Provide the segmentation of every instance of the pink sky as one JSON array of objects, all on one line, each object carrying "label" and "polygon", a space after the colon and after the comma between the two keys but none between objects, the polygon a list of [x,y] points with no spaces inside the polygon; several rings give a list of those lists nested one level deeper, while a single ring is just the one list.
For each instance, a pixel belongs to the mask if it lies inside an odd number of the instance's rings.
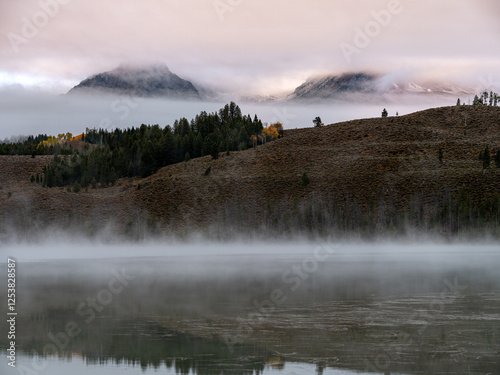
[{"label": "pink sky", "polygon": [[[299,1],[279,0],[39,0],[0,1],[0,86],[17,84],[63,93],[89,75],[112,69],[123,62],[164,62],[177,74],[196,83],[220,86],[224,89],[257,94],[270,94],[293,89],[311,75],[359,70],[372,70],[397,74],[423,75],[430,78],[457,77],[473,87],[481,80],[488,80],[495,85],[500,79],[500,3],[496,0],[385,0],[360,0],[356,1],[322,0]],[[356,52],[346,57],[346,46],[354,47]],[[359,37],[359,30],[372,36]]]}]

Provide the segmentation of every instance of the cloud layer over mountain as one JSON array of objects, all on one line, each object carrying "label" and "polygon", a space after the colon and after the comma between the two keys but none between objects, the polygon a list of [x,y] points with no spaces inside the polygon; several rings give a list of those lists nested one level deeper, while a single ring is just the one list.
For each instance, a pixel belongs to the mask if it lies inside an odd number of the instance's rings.
[{"label": "cloud layer over mountain", "polygon": [[56,92],[64,92],[88,76],[112,69],[124,62],[164,62],[178,75],[201,85],[218,85],[222,90],[232,88],[251,94],[269,94],[293,89],[315,74],[336,74],[348,71],[394,72],[407,75],[423,74],[428,78],[448,76],[458,77],[473,87],[481,80],[494,84],[500,79],[497,69],[500,59],[498,46],[500,3],[488,0],[466,1],[361,0],[353,2],[322,0],[302,2],[251,0],[152,0],[145,2],[129,0],[100,1],[40,0],[17,2],[1,2],[0,10],[0,85],[16,83],[41,86]]}]

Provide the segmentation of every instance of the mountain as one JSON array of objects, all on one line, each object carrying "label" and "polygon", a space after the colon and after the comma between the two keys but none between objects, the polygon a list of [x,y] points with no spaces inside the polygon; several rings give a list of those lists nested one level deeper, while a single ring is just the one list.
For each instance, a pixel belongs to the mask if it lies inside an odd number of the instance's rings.
[{"label": "mountain", "polygon": [[192,83],[183,79],[171,72],[165,64],[154,64],[145,66],[136,66],[122,65],[111,71],[97,74],[84,80],[79,84],[70,90],[67,94],[82,93],[91,93],[97,91],[108,93],[123,94],[141,97],[163,97],[181,99],[200,99],[200,94]]},{"label": "mountain", "polygon": [[298,101],[305,101],[339,99],[347,99],[351,100],[357,96],[359,100],[374,99],[383,95],[425,94],[430,95],[469,95],[474,94],[474,90],[460,87],[456,85],[446,83],[430,82],[418,83],[407,81],[395,80],[389,76],[377,75],[361,72],[356,73],[346,73],[339,75],[330,75],[315,77],[311,78],[295,89],[293,93],[287,97],[287,100]]},{"label": "mountain", "polygon": [[375,93],[376,91],[374,86],[375,76],[364,73],[348,73],[338,76],[331,75],[320,77],[315,77],[310,79],[295,89],[294,93],[288,99],[299,99],[303,100],[312,99],[329,99],[347,93]]}]

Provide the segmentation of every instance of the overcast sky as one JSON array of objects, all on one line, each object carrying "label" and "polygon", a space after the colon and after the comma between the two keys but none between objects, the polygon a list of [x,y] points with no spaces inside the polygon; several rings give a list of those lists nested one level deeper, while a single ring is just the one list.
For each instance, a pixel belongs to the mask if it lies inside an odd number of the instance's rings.
[{"label": "overcast sky", "polygon": [[314,74],[366,70],[433,77],[459,78],[473,86],[481,79],[494,84],[500,81],[500,2],[496,0],[352,0],[314,0],[302,1],[280,0],[32,0],[14,1],[0,0],[0,85],[36,86],[57,93],[63,93],[89,75],[109,70],[124,62],[165,62],[174,73],[195,83],[223,85],[228,89],[243,90],[253,94],[269,94],[292,89]]}]

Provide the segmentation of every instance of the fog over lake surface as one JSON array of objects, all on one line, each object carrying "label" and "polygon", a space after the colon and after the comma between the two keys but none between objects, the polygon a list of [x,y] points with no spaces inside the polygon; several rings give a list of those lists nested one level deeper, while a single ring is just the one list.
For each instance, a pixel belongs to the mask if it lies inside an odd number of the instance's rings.
[{"label": "fog over lake surface", "polygon": [[[78,374],[131,372],[179,374],[349,374],[353,373],[404,374],[441,373],[445,374],[494,373],[499,371],[498,354],[500,347],[500,248],[494,243],[388,242],[384,243],[244,242],[153,242],[108,244],[62,237],[33,244],[20,243],[0,247],[2,258],[0,278],[6,279],[6,260],[8,256],[16,258],[17,291],[18,363],[31,368],[34,363],[48,373],[73,373]],[[4,334],[0,339],[2,349],[9,347]],[[0,325],[1,332],[8,332],[5,319]],[[9,368],[7,374],[18,372]]]}]

